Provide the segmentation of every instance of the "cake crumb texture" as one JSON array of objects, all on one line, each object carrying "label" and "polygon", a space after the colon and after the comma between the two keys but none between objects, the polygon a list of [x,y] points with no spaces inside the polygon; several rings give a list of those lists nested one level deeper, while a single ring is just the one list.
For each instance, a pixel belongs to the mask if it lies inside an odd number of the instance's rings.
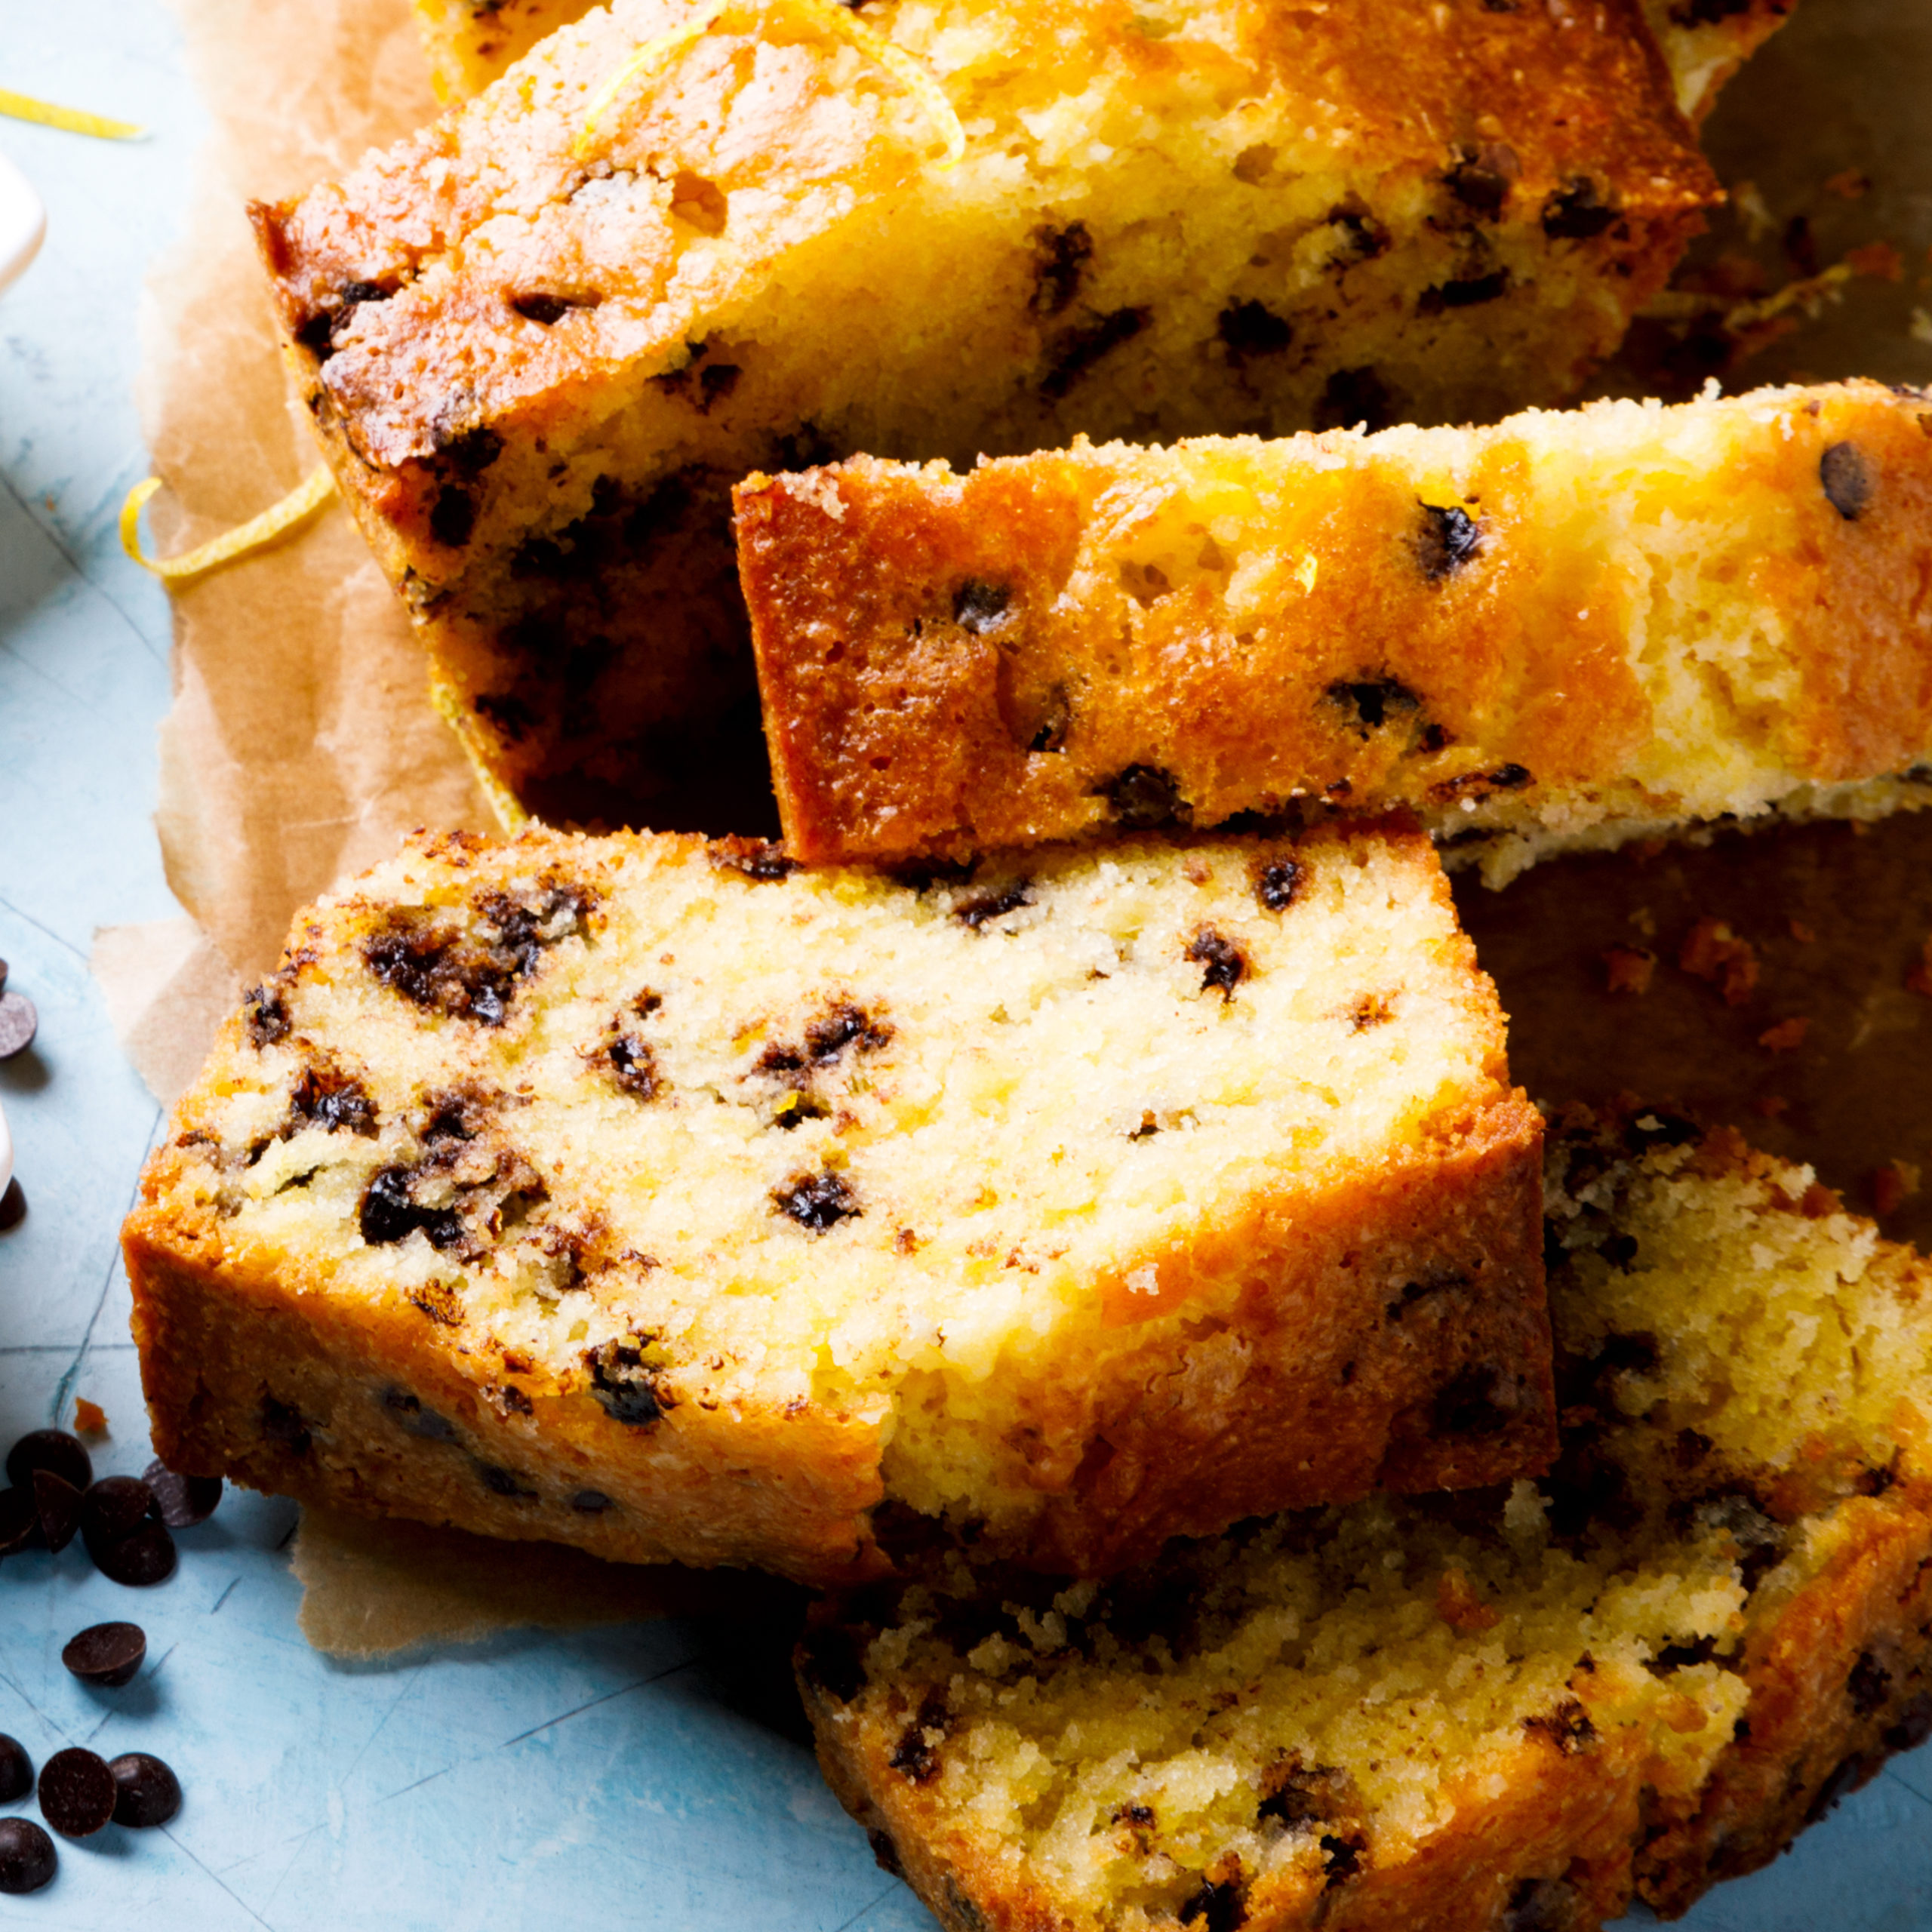
[{"label": "cake crumb texture", "polygon": [[1478,1494],[1364,1504],[1259,1521],[1103,1583],[1056,1587],[961,1564],[949,1585],[851,1595],[808,1632],[799,1668],[826,1771],[878,1850],[952,1929],[1397,1927],[1459,1932],[1591,1931],[1638,1901],[1675,1917],[1716,1879],[1755,1869],[1884,1760],[1932,1735],[1932,1484],[1926,1432],[1932,1266],[1848,1213],[1810,1175],[1665,1111],[1595,1118],[1574,1109],[1551,1124],[1546,1204],[1564,1448],[1549,1474]]},{"label": "cake crumb texture", "polygon": [[283,964],[232,1022],[149,1168],[125,1243],[158,1451],[171,1463],[339,1506],[571,1543],[617,1558],[761,1564],[811,1581],[866,1575],[966,1540],[1069,1573],[1114,1567],[1256,1511],[1369,1491],[1479,1484],[1544,1464],[1555,1440],[1535,1207],[1540,1120],[1508,1082],[1501,1018],[1419,832],[1365,826],[1298,839],[1140,840],[914,877],[799,869],[774,847],[666,836],[426,838],[298,917]]}]

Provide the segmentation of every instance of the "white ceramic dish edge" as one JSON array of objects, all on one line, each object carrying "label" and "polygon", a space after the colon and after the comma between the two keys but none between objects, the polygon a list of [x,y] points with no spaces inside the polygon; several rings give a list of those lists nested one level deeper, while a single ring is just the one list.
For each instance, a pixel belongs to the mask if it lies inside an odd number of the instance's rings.
[{"label": "white ceramic dish edge", "polygon": [[42,205],[27,180],[4,155],[0,155],[0,292],[3,292],[28,266],[39,249],[45,233],[46,218]]}]

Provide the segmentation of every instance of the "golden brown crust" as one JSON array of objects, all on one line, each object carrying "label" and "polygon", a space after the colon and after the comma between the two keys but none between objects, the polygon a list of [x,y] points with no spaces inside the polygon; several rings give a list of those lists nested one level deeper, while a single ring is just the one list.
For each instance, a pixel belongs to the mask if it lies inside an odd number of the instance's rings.
[{"label": "golden brown crust", "polygon": [[[1195,443],[1162,451],[1111,445],[989,462],[964,476],[860,458],[795,478],[754,476],[738,488],[738,538],[781,812],[792,848],[811,859],[959,852],[1105,830],[1118,821],[1118,775],[1137,764],[1165,771],[1197,824],[1304,799],[1415,808],[1439,831],[1761,809],[1764,796],[1898,774],[1932,746],[1932,407],[1920,395],[1863,383],[1776,392],[1644,415],[1526,416],[1485,431]],[[1749,795],[1702,799],[1703,743],[1644,641],[1672,624],[1751,633],[1761,662],[1712,656],[1713,728],[1733,732]],[[1694,537],[1701,567],[1654,591],[1640,518],[1662,514]],[[1427,547],[1441,536],[1418,502],[1465,517],[1471,555],[1448,564]],[[1235,559],[1193,566],[1216,541]]]}]

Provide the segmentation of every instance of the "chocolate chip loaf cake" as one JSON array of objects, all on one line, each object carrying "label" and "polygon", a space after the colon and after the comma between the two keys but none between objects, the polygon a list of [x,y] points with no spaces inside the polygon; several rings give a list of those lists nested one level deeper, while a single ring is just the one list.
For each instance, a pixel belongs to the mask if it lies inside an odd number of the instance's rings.
[{"label": "chocolate chip loaf cake", "polygon": [[1420,833],[1361,826],[1291,841],[1138,841],[915,878],[796,869],[771,848],[666,836],[425,839],[299,917],[283,964],[231,1025],[150,1166],[125,1243],[157,1450],[170,1466],[338,1505],[577,1544],[616,1558],[761,1564],[810,1581],[865,1575],[960,1542],[1074,1574],[1113,1567],[1259,1510],[1367,1492],[1480,1484],[1545,1464],[1555,1443],[1536,1201],[1541,1121],[1506,1079],[1501,1018]]},{"label": "chocolate chip loaf cake", "polygon": [[[418,25],[441,100],[467,99],[481,91],[556,29],[583,17],[600,0],[414,0]],[[1725,79],[1786,17],[1795,0],[1644,0],[1644,12],[1672,76],[1678,106],[1693,122],[1701,119]]]},{"label": "chocolate chip loaf cake", "polygon": [[1590,1932],[1636,1899],[1673,1918],[1715,1880],[1758,1867],[1887,1756],[1932,1734],[1932,1270],[1792,1168],[1662,1114],[1599,1121],[1576,1114],[1551,1128],[1547,1221],[1564,1451],[1549,1476],[1481,1495],[1367,1503],[1258,1521],[1106,1583],[1066,1586],[961,1570],[952,1586],[854,1595],[808,1632],[799,1668],[826,1773],[880,1853],[955,1932],[1150,1932],[1158,1926],[1262,1932],[1323,1924],[1449,1932]]},{"label": "chocolate chip loaf cake", "polygon": [[1211,825],[1244,811],[1333,805],[1417,810],[1453,860],[1478,860],[1496,883],[1553,848],[1608,844],[1700,820],[1878,814],[1932,796],[1932,397],[1861,381],[1663,406],[1624,401],[1515,416],[1493,427],[1198,441],[1162,450],[1109,445],[986,462],[967,473],[867,459],[740,485],[737,528],[780,804],[791,848],[809,858],[960,853],[1162,822]]},{"label": "chocolate chip loaf cake", "polygon": [[800,1671],[827,1773],[875,1844],[954,1932],[1431,1927],[1431,1932],[1589,1932],[1636,1900],[1675,1916],[1715,1880],[1759,1866],[1885,1757],[1932,1734],[1932,1266],[1842,1211],[1809,1174],[1664,1115],[1609,1121],[1575,1115],[1552,1128],[1546,1206],[1564,1447],[1549,1475],[1489,1493],[1281,1515],[1097,1586],[959,1572],[952,1586],[856,1594],[807,1634]]},{"label": "chocolate chip loaf cake", "polygon": [[546,819],[750,831],[764,811],[752,668],[730,544],[728,486],[753,468],[795,469],[851,453],[967,461],[1070,439],[1487,417],[1571,393],[1663,277],[1717,194],[1638,0],[1497,8],[1484,0],[1374,0],[1322,8],[873,2],[856,12],[823,0],[620,0],[552,34],[472,103],[298,200],[253,211],[294,371],[346,500],[420,624],[442,707],[492,780]]}]

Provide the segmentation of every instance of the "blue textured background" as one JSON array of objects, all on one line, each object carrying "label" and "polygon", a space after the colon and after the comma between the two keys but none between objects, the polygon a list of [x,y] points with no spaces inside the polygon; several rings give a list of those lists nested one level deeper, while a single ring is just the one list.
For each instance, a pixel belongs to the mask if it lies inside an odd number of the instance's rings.
[{"label": "blue textured background", "polygon": [[[0,1576],[0,1723],[39,1761],[68,1743],[156,1752],[180,1774],[187,1801],[170,1828],[62,1847],[60,1877],[40,1895],[0,1901],[0,1918],[51,1927],[501,1927],[589,1924],[905,1932],[932,1922],[838,1810],[771,1686],[777,1661],[711,1628],[675,1620],[569,1636],[518,1634],[382,1666],[343,1666],[312,1652],[297,1632],[288,1504],[233,1495],[212,1523],[182,1535],[182,1567],[164,1586],[131,1593],[96,1576],[78,1549],[9,1559]],[[138,1471],[149,1459],[115,1238],[158,1113],[116,1048],[85,960],[95,928],[170,916],[154,832],[155,728],[168,701],[169,614],[163,592],[120,555],[113,525],[124,492],[147,470],[131,396],[141,281],[152,256],[176,236],[205,118],[189,90],[176,29],[157,0],[0,0],[0,85],[87,106],[149,128],[140,146],[109,145],[0,120],[0,143],[48,203],[51,235],[41,260],[0,305],[0,953],[42,1014],[38,1044],[0,1070],[30,1215],[0,1241],[0,1443],[54,1419],[75,1392],[103,1404],[114,1428],[97,1471]],[[1932,1749],[1897,1762],[1769,1871],[1721,1889],[1684,1922],[1700,1932],[1927,1932],[1932,1917]],[[131,1616],[149,1631],[151,1658],[132,1687],[96,1693],[60,1666],[60,1644],[85,1623]]]}]

